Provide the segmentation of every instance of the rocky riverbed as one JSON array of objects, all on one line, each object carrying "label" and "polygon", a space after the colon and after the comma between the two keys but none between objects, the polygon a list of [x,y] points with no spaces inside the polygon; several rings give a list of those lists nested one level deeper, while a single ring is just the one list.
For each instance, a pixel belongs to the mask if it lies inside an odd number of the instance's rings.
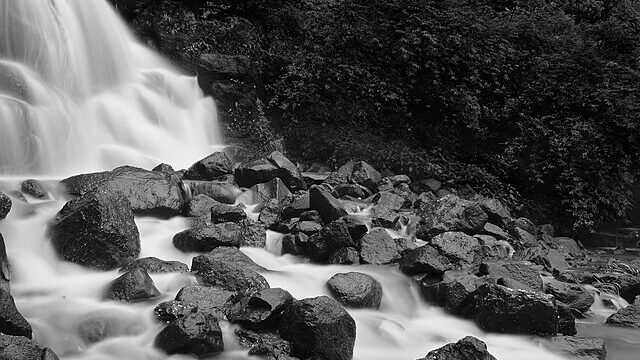
[{"label": "rocky riverbed", "polygon": [[[3,182],[0,198],[0,226],[8,252],[2,249],[2,307],[0,355],[13,359],[55,359],[54,350],[64,359],[161,359],[174,353],[203,358],[245,358],[250,355],[268,359],[420,359],[523,359],[556,358],[606,359],[608,341],[580,335],[608,336],[595,330],[603,326],[636,334],[640,324],[640,271],[637,261],[614,261],[584,270],[594,257],[571,238],[555,237],[553,228],[516,217],[500,200],[475,195],[463,197],[432,178],[414,181],[405,175],[382,174],[365,162],[353,161],[335,170],[304,172],[278,151],[240,163],[220,151],[196,162],[188,169],[175,171],[164,163],[151,171],[127,166],[104,172],[78,175],[59,181],[17,180]],[[612,359],[624,359],[630,352],[618,343]]]}]

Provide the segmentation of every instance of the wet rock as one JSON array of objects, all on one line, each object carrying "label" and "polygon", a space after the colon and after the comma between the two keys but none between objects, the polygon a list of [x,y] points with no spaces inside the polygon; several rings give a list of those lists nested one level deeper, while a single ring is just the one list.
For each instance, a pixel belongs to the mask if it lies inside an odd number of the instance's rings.
[{"label": "wet rock", "polygon": [[311,221],[316,222],[320,224],[322,223],[322,219],[320,216],[319,212],[315,210],[308,210],[301,213],[299,219],[301,221]]},{"label": "wet rock", "polygon": [[200,194],[193,197],[189,202],[186,207],[186,212],[187,216],[192,217],[202,217],[211,218],[211,209],[214,205],[219,204],[219,202],[203,194]]},{"label": "wet rock", "polygon": [[295,195],[293,201],[289,205],[284,207],[283,210],[282,216],[286,219],[297,217],[299,217],[303,212],[311,209],[309,192],[304,191]]},{"label": "wet rock", "polygon": [[479,287],[488,283],[488,281],[473,275],[456,271],[448,271],[443,276],[441,281],[434,281],[434,278],[428,275],[422,278],[420,282],[420,289],[422,297],[428,302],[432,303],[441,307],[453,314],[459,314],[466,301]]},{"label": "wet rock", "polygon": [[347,213],[342,204],[325,189],[320,186],[314,185],[309,190],[309,204],[312,209],[317,210],[325,223],[329,223],[340,218],[341,217],[347,215]]},{"label": "wet rock", "polygon": [[605,360],[607,352],[605,347],[605,343],[603,339],[595,338],[587,338],[571,336],[558,336],[551,339],[550,347],[553,351],[576,360]]},{"label": "wet rock", "polygon": [[433,275],[442,275],[446,270],[450,270],[454,267],[446,257],[441,255],[436,249],[429,245],[426,245],[410,251],[403,256],[399,264],[399,267],[402,272],[408,275],[424,274]]},{"label": "wet rock", "polygon": [[620,309],[617,313],[613,314],[607,318],[606,323],[610,325],[626,327],[633,328],[640,328],[640,298],[637,298],[635,302],[629,306],[625,308]]},{"label": "wet rock", "polygon": [[495,360],[497,359],[488,352],[486,344],[475,337],[468,336],[455,343],[451,343],[429,352],[425,357],[418,360]]},{"label": "wet rock", "polygon": [[304,233],[310,236],[322,230],[322,225],[314,221],[300,221],[293,227],[292,232],[295,233],[301,232]]},{"label": "wet rock", "polygon": [[530,291],[543,291],[543,282],[536,267],[528,262],[502,261],[486,261],[481,264],[479,272],[480,275],[487,275],[495,279],[502,278],[510,278],[528,286]]},{"label": "wet rock", "polygon": [[134,268],[134,269],[126,273],[119,277],[110,284],[106,292],[106,299],[130,302],[143,301],[151,299],[160,296],[161,294],[155,286],[153,281],[146,271],[141,268]]},{"label": "wet rock", "polygon": [[185,273],[189,271],[187,265],[183,263],[176,261],[167,261],[159,259],[155,257],[146,257],[131,262],[120,269],[120,272],[127,272],[137,268],[143,269],[148,273],[172,273],[176,272]]},{"label": "wet rock", "polygon": [[58,356],[49,348],[44,348],[42,355],[42,360],[59,360]]},{"label": "wet rock", "polygon": [[304,247],[305,254],[316,261],[324,262],[331,254],[339,249],[347,247],[355,247],[355,244],[344,221],[337,220],[330,223],[319,231],[319,232],[309,237]]},{"label": "wet rock", "polygon": [[181,289],[176,296],[175,300],[181,302],[182,306],[176,308],[179,312],[176,313],[177,317],[186,312],[183,310],[189,309],[191,303],[199,313],[210,314],[219,319],[224,319],[226,309],[238,300],[238,293],[233,291],[228,291],[217,288],[197,285],[188,285]]},{"label": "wet rock", "polygon": [[131,208],[135,214],[167,217],[181,214],[184,200],[179,179],[168,174],[146,170],[129,166],[123,166],[108,172],[76,175],[62,181],[70,194],[79,196],[98,188],[108,188],[120,191],[130,203]]},{"label": "wet rock", "polygon": [[290,293],[285,290],[277,288],[271,289],[264,289],[244,297],[236,304],[228,308],[226,312],[227,318],[230,322],[237,323],[250,328],[260,328],[265,326],[274,325],[283,311],[295,300]]},{"label": "wet rock", "polygon": [[564,335],[576,335],[577,333],[575,322],[575,318],[570,307],[568,305],[556,300],[559,319],[558,333]]},{"label": "wet rock", "polygon": [[267,236],[266,229],[263,224],[259,223],[248,218],[240,223],[242,234],[243,239],[241,245],[247,247],[263,248],[266,246],[266,242]]},{"label": "wet rock", "polygon": [[10,197],[4,193],[0,192],[0,220],[3,220],[7,216],[10,211],[12,206],[12,202]]},{"label": "wet rock", "polygon": [[205,195],[210,198],[221,203],[228,204],[234,204],[236,199],[236,195],[234,191],[238,189],[226,182],[214,181],[190,181],[186,180],[183,181],[185,188],[189,189],[193,198],[199,195]]},{"label": "wet rock", "polygon": [[377,205],[386,207],[392,210],[398,210],[404,207],[405,203],[405,199],[401,196],[395,194],[391,192],[379,192],[372,198],[372,202]]},{"label": "wet rock", "polygon": [[247,218],[246,214],[242,207],[239,205],[234,206],[217,202],[211,207],[211,219],[212,223],[216,224],[230,222],[239,222]]},{"label": "wet rock", "polygon": [[536,233],[536,227],[534,223],[530,220],[526,218],[522,217],[521,218],[517,218],[513,223],[513,225],[531,234],[535,235]]},{"label": "wet rock", "polygon": [[401,260],[403,247],[399,246],[398,242],[389,235],[385,229],[379,228],[375,228],[361,238],[359,244],[361,261],[367,264],[378,265],[391,263]]},{"label": "wet rock", "polygon": [[251,203],[260,203],[271,200],[275,200],[279,203],[289,202],[292,196],[291,192],[282,181],[280,178],[275,178],[267,182],[254,185],[247,191],[250,195],[248,201]]},{"label": "wet rock", "polygon": [[278,327],[281,336],[292,344],[292,355],[300,358],[307,359],[311,358],[321,360],[350,360],[353,356],[356,332],[356,324],[352,317],[334,300],[326,296],[322,296],[293,302],[284,312]]},{"label": "wet rock", "polygon": [[490,222],[500,227],[504,227],[509,224],[513,221],[513,217],[510,212],[507,206],[503,204],[500,200],[492,198],[483,198],[476,200],[479,203],[483,210],[488,216]]},{"label": "wet rock", "polygon": [[462,313],[477,323],[483,330],[487,331],[503,333],[547,335],[557,335],[559,323],[557,309],[552,295],[520,290],[515,290],[499,285],[482,285],[467,299],[467,303],[463,306]]},{"label": "wet rock", "polygon": [[332,264],[352,265],[356,265],[360,264],[360,257],[358,252],[355,248],[351,247],[342,248],[337,250],[328,258],[327,263]]},{"label": "wet rock", "polygon": [[127,264],[137,258],[140,252],[140,242],[138,230],[134,221],[134,216],[127,199],[118,191],[99,188],[67,203],[51,223],[50,230],[53,245],[58,254],[65,260],[86,266],[103,270],[110,270]]},{"label": "wet rock", "polygon": [[258,220],[259,222],[264,224],[268,228],[274,227],[281,221],[283,208],[280,203],[277,199],[270,199],[260,204],[255,210],[259,213]]},{"label": "wet rock", "polygon": [[576,315],[580,317],[584,317],[584,315],[590,308],[594,301],[593,297],[582,285],[566,283],[557,281],[549,281],[544,286],[545,293],[553,295],[557,301],[564,303],[577,312]]},{"label": "wet rock", "polygon": [[29,195],[37,199],[44,199],[48,197],[47,189],[37,180],[33,179],[29,179],[21,182],[21,191],[25,194]]},{"label": "wet rock", "polygon": [[534,235],[523,229],[517,227],[511,230],[511,234],[515,242],[521,245],[528,247],[536,246],[538,243],[537,239]]},{"label": "wet rock", "polygon": [[558,272],[562,272],[567,270],[569,266],[564,256],[558,250],[552,249],[546,249],[543,253],[531,259],[531,261],[537,264],[544,266],[546,270],[552,273]]},{"label": "wet rock", "polygon": [[226,154],[222,152],[216,152],[194,163],[186,172],[183,177],[184,179],[195,180],[205,180],[207,181],[214,180],[226,174],[230,174],[232,169],[232,163]]},{"label": "wet rock", "polygon": [[194,257],[191,268],[192,272],[196,272],[199,282],[208,286],[216,286],[226,290],[244,293],[249,293],[267,288],[269,288],[269,285],[264,277],[256,271],[261,268],[251,261],[247,262],[239,262],[235,261],[231,258],[214,255],[210,254]]},{"label": "wet rock", "polygon": [[32,329],[30,325],[17,309],[13,298],[9,292],[4,290],[0,289],[0,332],[8,335],[23,336],[28,338],[32,338]]},{"label": "wet rock", "polygon": [[360,199],[365,199],[371,196],[371,191],[367,188],[363,186],[356,184],[338,184],[334,189],[339,197],[347,196]]},{"label": "wet rock", "polygon": [[449,195],[438,200],[435,210],[424,219],[425,232],[431,237],[446,232],[463,232],[471,235],[481,233],[488,220],[488,216],[477,203],[461,199],[454,195]]},{"label": "wet rock", "polygon": [[338,172],[339,172],[347,176],[350,181],[359,184],[368,188],[369,190],[374,191],[377,189],[377,184],[381,181],[382,177],[380,173],[367,163],[363,161],[350,161],[339,168]]},{"label": "wet rock", "polygon": [[217,247],[224,246],[240,247],[243,241],[243,235],[241,226],[235,223],[230,222],[219,224],[200,224],[193,228],[185,230],[177,234],[173,238],[173,243],[176,248],[185,252],[205,252],[210,251]]},{"label": "wet rock", "polygon": [[274,333],[266,332],[259,333],[251,330],[243,329],[236,329],[235,333],[240,345],[246,348],[250,348],[248,354],[268,360],[299,360],[291,356],[290,356],[292,349],[291,343],[281,338]]},{"label": "wet rock", "polygon": [[482,247],[478,239],[461,232],[446,232],[433,237],[430,242],[433,247],[438,250],[439,253],[447,258],[454,267],[463,268],[474,268],[478,266],[482,259]]},{"label": "wet rock", "polygon": [[575,240],[571,238],[565,237],[555,237],[554,239],[555,247],[559,252],[565,255],[578,256],[582,254],[582,251]]},{"label": "wet rock", "polygon": [[515,253],[515,251],[512,246],[505,240],[497,240],[493,237],[488,235],[474,235],[480,242],[482,246],[482,252],[484,260],[510,260]]},{"label": "wet rock", "polygon": [[483,228],[483,233],[492,236],[498,240],[507,240],[511,238],[511,236],[505,231],[501,228],[495,225],[490,223],[486,223]]},{"label": "wet rock", "polygon": [[348,215],[341,218],[340,220],[346,224],[348,231],[354,241],[357,241],[363,237],[368,231],[366,224],[362,220],[362,219],[354,215]]},{"label": "wet rock", "polygon": [[307,187],[302,175],[295,165],[280,152],[275,151],[265,158],[258,159],[238,167],[235,171],[236,180],[240,186],[248,188],[256,184],[267,182],[275,178],[280,178],[283,182],[291,191],[300,190],[306,190]]},{"label": "wet rock", "polygon": [[344,306],[356,308],[368,308],[379,309],[383,293],[381,284],[369,275],[356,272],[350,272],[348,273],[339,273],[330,278],[327,283],[327,287],[334,298]]},{"label": "wet rock", "polygon": [[154,308],[154,313],[157,319],[162,322],[169,323],[174,321],[198,310],[197,305],[193,303],[185,301],[172,300],[170,301],[166,301],[159,304]]},{"label": "wet rock", "polygon": [[195,313],[191,313],[173,322],[165,327],[157,336],[154,342],[155,346],[168,354],[192,354],[198,357],[202,357],[214,355],[223,351],[224,347],[222,332],[218,323],[215,317],[209,314]]},{"label": "wet rock", "polygon": [[57,359],[52,351],[41,348],[39,345],[25,337],[0,334],[0,359],[13,360],[45,360],[44,355],[49,356],[49,359]]},{"label": "wet rock", "polygon": [[305,233],[298,233],[296,234],[288,234],[283,237],[282,244],[282,253],[285,254],[300,255],[304,255],[305,251],[304,249],[307,247],[308,237]]},{"label": "wet rock", "polygon": [[640,277],[628,274],[615,277],[615,282],[618,286],[619,290],[619,295],[623,298],[629,303],[633,303],[638,295],[640,295]]},{"label": "wet rock", "polygon": [[400,218],[400,213],[385,206],[379,205],[375,205],[371,210],[372,226],[393,229],[397,228],[398,219]]},{"label": "wet rock", "polygon": [[6,250],[4,239],[0,232],[0,289],[10,292],[10,285],[9,283],[11,279],[10,263],[7,255]]}]

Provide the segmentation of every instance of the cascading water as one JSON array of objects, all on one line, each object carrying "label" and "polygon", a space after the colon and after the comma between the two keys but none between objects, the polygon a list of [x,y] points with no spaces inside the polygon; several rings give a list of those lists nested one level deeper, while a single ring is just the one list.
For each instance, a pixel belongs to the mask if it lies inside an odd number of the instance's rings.
[{"label": "cascading water", "polygon": [[177,167],[186,167],[195,159],[208,155],[221,141],[218,131],[214,101],[203,96],[195,78],[181,75],[157,55],[137,42],[105,0],[0,0],[0,174],[61,176],[82,172],[108,169],[125,164],[150,168],[162,161]]}]

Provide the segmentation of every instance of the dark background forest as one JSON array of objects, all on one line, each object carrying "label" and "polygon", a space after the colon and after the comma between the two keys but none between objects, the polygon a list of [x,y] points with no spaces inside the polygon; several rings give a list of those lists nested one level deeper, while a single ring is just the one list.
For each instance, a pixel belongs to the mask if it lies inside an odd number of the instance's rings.
[{"label": "dark background forest", "polygon": [[580,233],[634,222],[640,163],[640,2],[631,0],[289,0],[111,0],[143,39],[188,72],[199,73],[205,54],[243,55],[250,59],[253,69],[245,93],[256,93],[253,115],[226,116],[224,123],[227,138],[261,147],[280,142],[292,158],[302,163],[321,162],[336,166],[350,159],[365,160],[380,169],[409,175],[414,179],[436,178],[451,188],[501,198],[524,216],[553,224],[566,233]]}]

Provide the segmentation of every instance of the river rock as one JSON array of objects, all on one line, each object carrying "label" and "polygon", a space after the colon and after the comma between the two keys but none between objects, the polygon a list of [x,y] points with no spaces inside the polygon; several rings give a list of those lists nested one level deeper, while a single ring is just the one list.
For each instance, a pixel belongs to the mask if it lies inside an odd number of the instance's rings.
[{"label": "river rock", "polygon": [[278,288],[270,288],[258,291],[241,299],[238,303],[228,308],[226,312],[227,318],[230,322],[237,323],[250,328],[260,328],[266,326],[275,324],[282,312],[295,300],[290,293],[285,290]]},{"label": "river rock", "polygon": [[528,290],[533,291],[544,291],[543,282],[538,270],[534,265],[527,262],[505,261],[485,261],[480,265],[479,274],[482,275],[487,275],[495,279],[504,278],[510,278],[528,286]]},{"label": "river rock", "polygon": [[221,181],[193,181],[183,180],[184,188],[188,188],[191,194],[192,198],[201,195],[205,195],[214,200],[226,204],[234,204],[236,199],[236,194],[237,188],[229,183]]},{"label": "river rock", "polygon": [[307,187],[302,175],[295,165],[280,152],[276,151],[265,158],[258,159],[242,165],[235,170],[236,180],[240,186],[249,188],[256,184],[267,182],[275,178],[280,178],[283,182],[291,191],[302,190],[306,190]]},{"label": "river rock", "polygon": [[440,254],[436,249],[429,245],[424,245],[408,252],[403,256],[399,264],[399,269],[404,273],[408,275],[424,274],[433,275],[442,275],[446,270],[451,270],[453,266],[447,257]]},{"label": "river rock", "polygon": [[488,219],[491,223],[496,225],[500,227],[505,227],[513,221],[513,217],[509,210],[507,206],[503,204],[500,200],[492,198],[482,198],[475,201],[481,206],[481,207],[484,212],[488,215]]},{"label": "river rock", "polygon": [[186,172],[183,177],[184,179],[195,180],[204,180],[208,181],[216,179],[232,172],[232,163],[226,154],[222,152],[214,152],[214,153],[194,163]]},{"label": "river rock", "polygon": [[368,232],[367,226],[362,219],[354,215],[346,215],[340,219],[345,223],[350,234],[353,240],[357,242],[360,239]]},{"label": "river rock", "polygon": [[283,209],[281,203],[276,199],[270,199],[261,203],[255,210],[259,213],[258,217],[258,221],[263,224],[268,228],[276,228],[278,223],[282,220],[282,215]]},{"label": "river rock", "polygon": [[58,254],[65,260],[86,266],[103,270],[110,270],[127,264],[137,258],[140,252],[140,242],[139,235],[129,201],[118,191],[103,188],[99,188],[67,203],[52,222],[50,228],[52,243]]},{"label": "river rock", "polygon": [[257,356],[266,360],[300,360],[297,358],[290,356],[292,349],[291,343],[283,339],[276,334],[271,332],[257,332],[246,329],[236,329],[234,333],[240,345],[246,348],[249,348],[249,355]]},{"label": "river rock", "polygon": [[480,278],[461,271],[447,271],[443,276],[441,281],[434,280],[434,278],[428,275],[422,278],[419,283],[421,295],[426,301],[442,307],[449,312],[453,314],[459,314],[466,301],[479,287],[488,283],[487,279]]},{"label": "river rock", "polygon": [[252,262],[239,262],[235,261],[231,258],[222,258],[218,256],[207,254],[194,257],[191,268],[192,272],[196,272],[199,280],[203,285],[220,287],[225,290],[249,293],[270,287],[265,278],[256,271],[261,267]]},{"label": "river rock", "polygon": [[212,315],[219,319],[224,319],[226,309],[237,301],[239,296],[237,292],[224,290],[219,288],[195,285],[189,285],[182,288],[175,297],[175,300],[180,302],[188,309],[189,304],[193,304],[198,312]]},{"label": "river rock", "polygon": [[324,188],[320,186],[314,185],[309,190],[309,205],[312,209],[317,210],[325,223],[329,223],[340,218],[348,214],[340,202],[334,197]]},{"label": "river rock", "polygon": [[248,218],[240,223],[239,223],[242,233],[242,237],[243,237],[241,245],[247,247],[264,248],[266,245],[267,233],[264,224],[257,222]]},{"label": "river rock", "polygon": [[10,197],[2,192],[0,192],[0,220],[4,220],[10,211],[12,206],[12,201]]},{"label": "river rock", "polygon": [[394,239],[390,236],[386,230],[382,228],[375,228],[361,238],[359,244],[361,261],[366,264],[378,265],[387,264],[398,261],[401,259],[404,248]]},{"label": "river rock", "polygon": [[461,199],[454,195],[448,195],[438,200],[435,210],[423,219],[424,224],[420,225],[425,228],[423,231],[429,238],[445,232],[463,232],[471,235],[481,233],[485,225],[488,221],[488,217],[479,204],[466,200]]},{"label": "river rock", "polygon": [[370,210],[372,222],[372,226],[386,228],[395,230],[397,227],[398,221],[400,217],[400,213],[398,211],[394,210],[382,205],[376,205]]},{"label": "river rock", "polygon": [[451,343],[437,349],[431,351],[423,358],[418,360],[495,360],[497,359],[488,352],[486,344],[473,336],[468,336],[455,343]]},{"label": "river rock", "polygon": [[48,193],[45,187],[37,180],[33,179],[29,179],[21,182],[21,191],[25,194],[29,195],[37,199],[44,199],[48,197]]},{"label": "river rock", "polygon": [[377,184],[381,181],[382,177],[380,173],[367,163],[363,161],[350,161],[338,169],[339,172],[347,176],[350,181],[359,184],[368,188],[369,190],[374,191],[377,189]]},{"label": "river rock", "polygon": [[0,334],[0,359],[13,360],[58,360],[58,357],[50,349],[44,349],[34,342],[23,336],[15,336],[4,334]]},{"label": "river rock", "polygon": [[154,313],[159,321],[167,323],[170,323],[174,321],[198,310],[198,306],[195,304],[190,302],[174,300],[166,301],[159,304],[154,308]]},{"label": "river rock", "polygon": [[173,244],[178,249],[185,252],[205,252],[210,251],[217,247],[224,246],[240,247],[243,241],[243,231],[241,226],[235,223],[229,222],[220,224],[199,224],[193,228],[185,230],[177,234],[173,238]]},{"label": "river rock", "polygon": [[212,205],[211,210],[211,220],[214,224],[230,222],[239,222],[247,218],[246,214],[242,207],[239,205],[234,206],[217,202]]},{"label": "river rock", "polygon": [[282,338],[291,342],[292,348],[292,355],[303,359],[334,360],[352,360],[356,334],[356,325],[354,319],[334,300],[326,296],[318,297],[295,301],[284,311],[278,329]]},{"label": "river rock", "polygon": [[260,183],[253,186],[247,191],[249,197],[248,202],[253,203],[260,203],[271,200],[275,200],[279,203],[291,202],[292,193],[282,181],[280,178],[275,178],[265,183]]},{"label": "river rock", "polygon": [[299,217],[303,212],[311,209],[310,200],[310,196],[308,191],[303,191],[295,194],[291,203],[283,207],[283,211],[282,213],[283,219],[287,219],[292,218]]},{"label": "river rock", "polygon": [[7,291],[0,289],[0,332],[8,335],[23,336],[28,338],[32,338],[32,330],[31,326],[16,308],[14,300],[10,293]]},{"label": "river rock", "polygon": [[107,299],[131,302],[148,300],[160,296],[161,294],[155,286],[153,281],[146,271],[143,269],[137,267],[119,277],[110,284],[105,295]]},{"label": "river rock", "polygon": [[507,240],[511,238],[511,236],[504,230],[498,226],[488,222],[484,226],[482,231],[484,234],[492,236],[498,240]]},{"label": "river rock", "polygon": [[432,238],[430,242],[433,247],[438,250],[438,252],[449,260],[454,267],[461,268],[476,268],[482,260],[483,249],[478,239],[461,232],[445,232]]},{"label": "river rock", "polygon": [[304,255],[305,251],[304,250],[307,246],[308,236],[303,233],[298,233],[294,234],[288,234],[283,237],[282,242],[282,254],[300,255]]},{"label": "river rock", "polygon": [[314,221],[299,221],[299,222],[295,224],[292,230],[293,233],[297,233],[300,232],[305,233],[305,234],[310,236],[322,230],[323,226],[319,223]]},{"label": "river rock", "polygon": [[557,301],[563,302],[576,312],[577,312],[576,316],[580,317],[584,317],[584,315],[590,308],[594,301],[594,297],[581,285],[577,284],[573,284],[557,281],[551,281],[544,284],[544,289],[545,293],[553,295]]},{"label": "river rock", "polygon": [[473,320],[485,331],[514,334],[556,335],[558,331],[559,322],[557,309],[552,295],[521,290],[515,290],[499,285],[481,285],[468,299],[467,303],[463,306],[462,313]]},{"label": "river rock", "polygon": [[377,309],[380,307],[383,291],[381,284],[375,279],[368,275],[356,272],[351,272],[347,273],[340,273],[333,276],[327,281],[327,286],[333,297],[345,306],[355,308],[370,308]]},{"label": "river rock", "polygon": [[352,238],[344,221],[337,220],[330,223],[319,231],[319,232],[309,237],[303,249],[306,255],[315,260],[323,262],[333,253],[339,249],[347,247],[355,247],[355,243]]},{"label": "river rock", "polygon": [[551,338],[549,347],[554,351],[561,355],[569,357],[576,360],[605,360],[607,353],[604,340],[599,338],[589,338],[570,336],[559,336]]},{"label": "river rock", "polygon": [[640,328],[640,298],[636,298],[635,302],[627,307],[620,309],[617,313],[613,314],[607,318],[606,323],[610,325],[626,327],[635,328]]},{"label": "river rock", "polygon": [[572,312],[571,308],[567,305],[559,301],[556,301],[559,319],[558,333],[564,335],[572,336],[577,334],[577,331],[575,321],[575,317]]},{"label": "river rock", "polygon": [[371,195],[371,191],[367,188],[361,185],[357,184],[338,184],[334,189],[339,197],[351,197],[359,199],[363,199],[367,198]]},{"label": "river rock", "polygon": [[166,326],[157,336],[154,342],[155,346],[168,354],[192,354],[198,357],[212,356],[223,351],[224,347],[222,332],[217,320],[212,314],[190,313]]},{"label": "river rock", "polygon": [[405,206],[405,199],[401,196],[388,191],[386,192],[380,192],[373,196],[372,201],[375,204],[379,206],[384,206],[392,210],[399,210]]},{"label": "river rock", "polygon": [[203,194],[200,194],[193,197],[188,203],[186,207],[186,215],[190,217],[202,217],[211,218],[211,209],[214,205],[219,204],[219,202]]},{"label": "river rock", "polygon": [[356,265],[360,264],[360,257],[358,252],[355,248],[351,247],[342,248],[337,250],[328,258],[327,263],[332,264],[352,265]]},{"label": "river rock", "polygon": [[145,257],[131,262],[120,269],[120,272],[127,272],[132,270],[136,268],[140,268],[144,270],[149,273],[173,273],[177,272],[182,273],[187,273],[189,270],[187,265],[183,263],[176,261],[167,261],[159,259],[155,257]]},{"label": "river rock", "polygon": [[80,196],[89,191],[106,187],[120,191],[131,204],[131,209],[137,214],[167,217],[181,214],[184,201],[180,180],[168,174],[150,171],[130,166],[123,166],[108,172],[76,175],[62,181],[70,194]]}]

